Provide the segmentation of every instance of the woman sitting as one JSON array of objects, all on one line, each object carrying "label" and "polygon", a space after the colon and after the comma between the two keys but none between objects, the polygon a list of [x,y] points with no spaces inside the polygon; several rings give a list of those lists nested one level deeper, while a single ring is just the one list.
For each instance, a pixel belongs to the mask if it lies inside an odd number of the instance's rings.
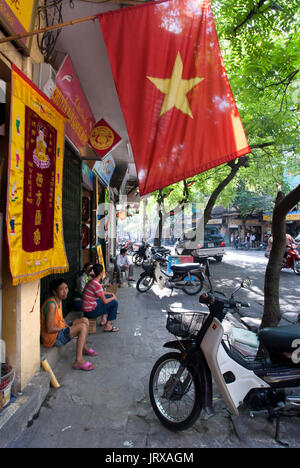
[{"label": "woman sitting", "polygon": [[93,279],[89,281],[84,290],[82,300],[82,308],[84,315],[87,319],[94,319],[100,316],[103,316],[100,323],[104,328],[104,332],[118,332],[119,328],[112,326],[112,322],[117,318],[118,304],[116,297],[113,293],[105,293],[100,282],[103,278],[104,275],[103,266],[99,264],[93,266],[94,275],[95,275]]},{"label": "woman sitting", "polygon": [[60,347],[65,345],[77,336],[76,359],[72,367],[77,370],[89,371],[96,368],[91,363],[83,359],[83,355],[94,356],[99,355],[91,348],[87,348],[86,341],[89,327],[89,323],[86,318],[76,319],[75,321],[67,323],[63,318],[62,305],[62,300],[66,299],[68,294],[68,286],[66,282],[62,277],[51,281],[49,289],[51,297],[46,300],[42,306],[41,311],[41,336],[43,345],[49,348],[55,346]]}]

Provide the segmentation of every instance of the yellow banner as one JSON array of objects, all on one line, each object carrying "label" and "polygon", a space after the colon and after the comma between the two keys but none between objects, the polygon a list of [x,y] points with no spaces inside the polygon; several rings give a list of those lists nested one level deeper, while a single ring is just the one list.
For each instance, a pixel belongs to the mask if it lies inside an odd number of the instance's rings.
[{"label": "yellow banner", "polygon": [[103,256],[102,249],[101,245],[98,245],[97,248],[97,252],[99,264],[101,264],[103,266],[104,276],[106,275],[105,265]]},{"label": "yellow banner", "polygon": [[17,33],[21,32],[20,27],[24,28],[24,31],[28,32],[31,26],[32,14],[35,3],[35,0],[4,0],[0,2],[0,12],[6,21],[13,30]]},{"label": "yellow banner", "polygon": [[10,146],[6,220],[10,267],[14,285],[35,280],[54,273],[62,273],[68,270],[68,263],[65,250],[63,236],[62,207],[62,187],[65,117],[32,82],[15,67],[13,67],[12,76],[12,97],[10,131]]}]

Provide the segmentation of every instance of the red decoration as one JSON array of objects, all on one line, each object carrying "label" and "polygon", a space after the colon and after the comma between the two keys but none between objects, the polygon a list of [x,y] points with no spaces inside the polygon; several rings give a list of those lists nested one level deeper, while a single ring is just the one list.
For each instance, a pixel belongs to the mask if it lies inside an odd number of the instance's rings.
[{"label": "red decoration", "polygon": [[136,165],[140,194],[143,195],[190,177],[248,153],[250,150],[225,70],[219,46],[210,0],[170,0],[153,2],[138,6],[112,11],[99,15],[100,24],[107,48],[113,74],[128,132]]}]

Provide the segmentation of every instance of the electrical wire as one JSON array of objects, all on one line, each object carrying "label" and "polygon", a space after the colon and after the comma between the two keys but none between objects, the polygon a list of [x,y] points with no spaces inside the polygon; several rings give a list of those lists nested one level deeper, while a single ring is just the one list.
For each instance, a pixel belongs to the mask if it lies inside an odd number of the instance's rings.
[{"label": "electrical wire", "polygon": [[[37,10],[38,18],[38,27],[42,27],[42,23],[47,27],[55,24],[59,24],[63,23],[62,10],[62,6],[63,0],[44,0],[44,5],[40,5]],[[58,38],[60,33],[61,33],[61,29],[57,29],[59,30],[45,32],[42,36],[42,38],[37,38],[38,45],[41,52],[44,55],[46,63],[50,61]],[[69,5],[73,4],[72,0],[71,0]]]}]

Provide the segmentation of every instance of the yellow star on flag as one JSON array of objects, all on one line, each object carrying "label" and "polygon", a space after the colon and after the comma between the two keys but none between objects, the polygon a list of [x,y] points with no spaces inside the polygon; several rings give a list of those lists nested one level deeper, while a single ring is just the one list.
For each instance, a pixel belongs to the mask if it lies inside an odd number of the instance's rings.
[{"label": "yellow star on flag", "polygon": [[163,115],[174,107],[193,118],[189,103],[186,95],[189,91],[200,83],[205,78],[201,77],[195,77],[187,80],[182,78],[183,68],[183,64],[180,52],[178,52],[170,78],[164,79],[147,76],[147,77],[165,96],[159,117]]}]

